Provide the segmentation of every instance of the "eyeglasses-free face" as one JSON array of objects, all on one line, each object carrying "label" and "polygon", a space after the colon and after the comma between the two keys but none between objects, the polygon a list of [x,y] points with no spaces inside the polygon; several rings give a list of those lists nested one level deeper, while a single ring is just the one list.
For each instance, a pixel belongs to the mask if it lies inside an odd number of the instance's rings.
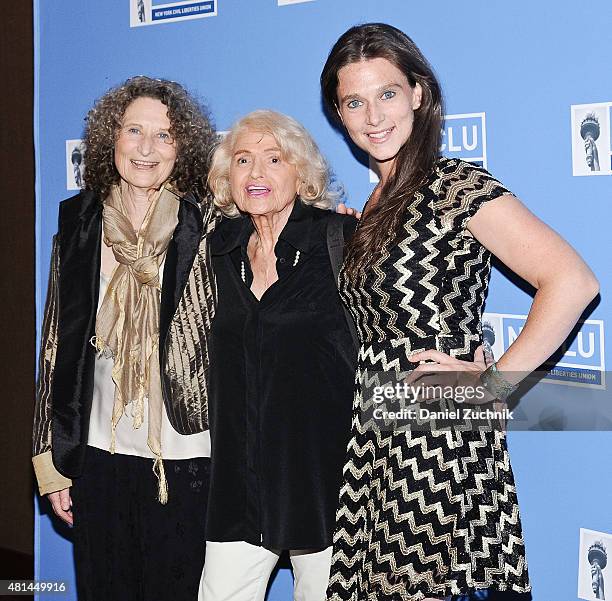
[{"label": "eyeglasses-free face", "polygon": [[405,74],[385,58],[375,58],[348,64],[338,71],[338,113],[349,135],[355,144],[370,155],[377,163],[383,176],[390,174],[396,155],[412,134],[414,120],[414,111],[420,107],[422,92],[420,84],[411,87]]},{"label": "eyeglasses-free face", "polygon": [[283,157],[277,141],[271,134],[264,134],[260,132],[247,130],[239,135],[235,141],[230,170],[230,185],[233,198],[240,211],[253,215],[269,215],[280,212],[292,205],[298,191],[300,182],[297,168]]},{"label": "eyeglasses-free face", "polygon": [[177,156],[176,144],[170,132],[171,124],[167,114],[167,108],[160,100],[142,96],[133,101],[127,108],[124,114],[120,131],[115,146],[115,165],[121,178],[129,185],[139,189],[147,190],[159,188],[171,175]]}]

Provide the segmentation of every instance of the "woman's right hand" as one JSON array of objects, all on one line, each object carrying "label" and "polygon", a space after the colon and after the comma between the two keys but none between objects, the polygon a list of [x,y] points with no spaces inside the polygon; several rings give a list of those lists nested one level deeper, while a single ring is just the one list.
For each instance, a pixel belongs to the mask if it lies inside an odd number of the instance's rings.
[{"label": "woman's right hand", "polygon": [[50,493],[47,495],[54,511],[57,516],[66,523],[71,526],[73,525],[72,501],[70,495],[70,488],[66,488],[59,491]]}]

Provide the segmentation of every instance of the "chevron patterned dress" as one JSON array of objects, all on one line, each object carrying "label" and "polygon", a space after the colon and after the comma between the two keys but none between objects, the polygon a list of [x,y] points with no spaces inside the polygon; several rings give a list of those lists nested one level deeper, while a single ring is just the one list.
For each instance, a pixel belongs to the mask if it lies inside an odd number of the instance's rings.
[{"label": "chevron patterned dress", "polygon": [[337,515],[328,599],[332,601],[418,601],[425,598],[464,594],[480,589],[526,592],[530,589],[515,486],[503,430],[491,429],[483,431],[435,430],[415,432],[374,428],[363,415],[362,384],[369,372],[408,372],[413,366],[406,358],[415,351],[436,349],[463,360],[470,360],[481,341],[481,318],[490,272],[490,253],[465,229],[469,220],[483,203],[509,192],[485,170],[463,161],[443,158],[407,207],[401,237],[379,255],[372,269],[352,279],[340,272],[340,292],[356,323],[361,343],[356,380],[351,439],[348,448]]}]

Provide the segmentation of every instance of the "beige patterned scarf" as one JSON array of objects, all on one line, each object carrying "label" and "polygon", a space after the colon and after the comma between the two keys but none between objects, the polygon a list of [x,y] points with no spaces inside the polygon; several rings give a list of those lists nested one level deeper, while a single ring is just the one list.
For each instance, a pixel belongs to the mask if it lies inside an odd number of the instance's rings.
[{"label": "beige patterned scarf", "polygon": [[115,449],[115,430],[128,405],[132,404],[134,428],[138,428],[143,424],[145,403],[148,402],[148,433],[147,444],[156,457],[153,469],[159,481],[159,502],[167,503],[168,493],[162,458],[161,441],[161,426],[163,406],[159,360],[159,332],[160,294],[159,268],[178,221],[179,198],[170,188],[164,186],[153,198],[139,232],[135,233],[122,200],[120,188],[114,185],[103,206],[104,243],[111,247],[118,264],[110,281],[96,320],[96,347],[98,352],[112,356],[114,363],[112,374],[115,385],[115,395],[112,418],[111,454]]}]

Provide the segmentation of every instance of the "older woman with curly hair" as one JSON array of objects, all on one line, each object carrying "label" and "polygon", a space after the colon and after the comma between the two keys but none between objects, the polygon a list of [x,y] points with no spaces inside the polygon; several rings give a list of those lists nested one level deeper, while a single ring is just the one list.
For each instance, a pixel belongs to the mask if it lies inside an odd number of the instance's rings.
[{"label": "older woman with curly hair", "polygon": [[335,278],[342,259],[343,240],[353,234],[356,219],[329,211],[331,199],[327,166],[308,132],[290,117],[270,111],[256,111],[239,120],[215,152],[208,180],[217,205],[226,216],[212,235],[210,244],[219,300],[211,331],[210,408],[212,443],[211,488],[209,496],[206,558],[199,598],[206,601],[263,601],[268,580],[282,550],[288,550],[294,570],[296,600],[315,601],[323,600],[328,580],[335,509],[350,424],[352,391],[356,353],[349,322],[341,305]]},{"label": "older woman with curly hair", "polygon": [[214,208],[204,190],[210,153],[216,133],[199,105],[178,83],[137,76],[106,93],[88,114],[85,138],[85,190],[59,204],[59,230],[53,241],[52,262],[44,319],[35,423],[33,460],[41,494],[48,497],[57,516],[74,527],[74,549],[79,600],[185,600],[195,598],[205,552],[205,508],[208,489],[210,446],[206,405],[208,356],[205,333],[214,311],[211,278],[205,244],[214,223]]}]

